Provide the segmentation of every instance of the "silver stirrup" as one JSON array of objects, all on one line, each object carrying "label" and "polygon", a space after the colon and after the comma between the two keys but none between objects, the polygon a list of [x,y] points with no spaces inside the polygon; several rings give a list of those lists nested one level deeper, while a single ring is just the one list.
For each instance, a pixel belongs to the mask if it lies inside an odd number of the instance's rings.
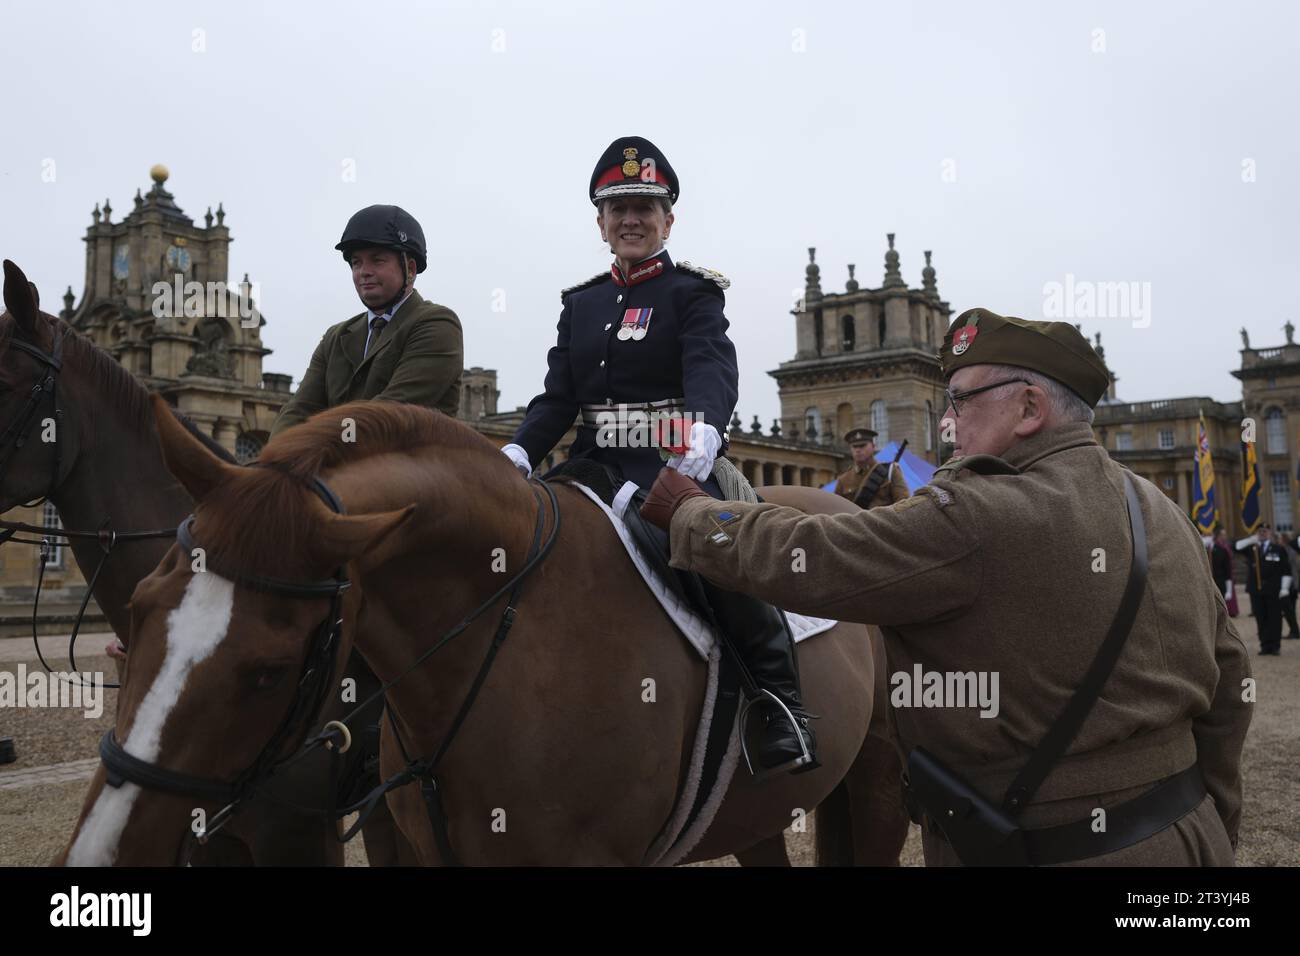
[{"label": "silver stirrup", "polygon": [[747,767],[756,781],[760,781],[774,774],[791,771],[812,762],[813,757],[808,748],[804,735],[794,715],[776,695],[768,690],[760,688],[760,693],[776,703],[792,726],[801,748],[801,755],[775,767],[755,769],[749,754],[746,729],[748,714],[755,703],[759,702],[761,697],[747,698],[741,708],[739,716],[740,736],[742,751]]}]

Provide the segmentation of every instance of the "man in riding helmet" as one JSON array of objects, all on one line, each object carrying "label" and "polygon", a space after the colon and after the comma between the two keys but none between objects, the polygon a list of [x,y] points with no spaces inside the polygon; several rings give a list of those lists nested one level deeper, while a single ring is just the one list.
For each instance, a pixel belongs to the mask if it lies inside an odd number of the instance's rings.
[{"label": "man in riding helmet", "polygon": [[353,283],[366,311],[328,329],[317,347],[296,393],[280,412],[271,430],[272,436],[322,410],[354,400],[377,399],[421,405],[453,415],[457,414],[463,361],[462,329],[457,317],[449,308],[424,300],[414,288],[415,276],[426,269],[426,246],[423,231],[414,217],[396,205],[372,205],[352,215],[336,248],[351,266]]}]

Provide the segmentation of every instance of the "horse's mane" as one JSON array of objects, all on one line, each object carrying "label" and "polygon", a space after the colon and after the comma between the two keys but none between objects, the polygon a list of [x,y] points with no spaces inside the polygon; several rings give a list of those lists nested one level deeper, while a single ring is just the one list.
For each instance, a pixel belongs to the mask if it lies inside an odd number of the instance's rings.
[{"label": "horse's mane", "polygon": [[[495,450],[495,446],[475,430],[440,412],[414,405],[384,401],[358,401],[334,407],[278,435],[268,443],[259,456],[259,463],[267,464],[305,481],[325,470],[377,455],[408,451],[434,444],[448,451]],[[343,419],[352,419],[355,441],[342,441]]]},{"label": "horse's mane", "polygon": [[[408,454],[435,445],[441,454],[484,454],[487,460],[504,465],[503,474],[509,474],[509,464],[489,439],[444,413],[417,406],[385,401],[360,401],[333,407],[275,436],[260,453],[256,467],[241,470],[237,478],[220,484],[205,496],[198,510],[198,537],[219,572],[298,578],[323,573],[313,549],[313,528],[304,510],[304,487],[315,475],[350,463],[385,454]],[[351,419],[355,440],[344,441],[344,419]],[[222,520],[227,516],[238,516],[237,520]]]},{"label": "horse's mane", "polygon": [[[96,392],[102,399],[105,406],[118,409],[127,422],[141,431],[150,431],[156,428],[147,389],[113,357],[63,319],[41,312],[39,318],[47,327],[46,331],[52,343],[55,326],[62,328],[65,365],[69,360],[83,367]],[[211,451],[228,463],[236,463],[230,452],[200,429],[186,416],[172,407],[172,414],[184,427]],[[7,324],[0,338],[0,350],[6,349],[17,322]],[[12,383],[13,362],[4,365],[4,377]]]}]

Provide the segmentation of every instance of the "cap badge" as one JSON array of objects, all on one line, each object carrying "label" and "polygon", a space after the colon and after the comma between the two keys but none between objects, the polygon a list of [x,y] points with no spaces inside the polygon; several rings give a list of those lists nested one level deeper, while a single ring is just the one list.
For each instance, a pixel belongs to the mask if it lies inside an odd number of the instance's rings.
[{"label": "cap badge", "polygon": [[978,330],[976,326],[971,325],[967,325],[958,331],[954,339],[952,350],[952,354],[956,356],[962,355],[970,346],[977,334]]},{"label": "cap badge", "polygon": [[623,151],[625,161],[622,165],[622,172],[625,178],[629,178],[636,177],[640,171],[640,165],[637,161],[638,151],[637,147],[626,147]]}]

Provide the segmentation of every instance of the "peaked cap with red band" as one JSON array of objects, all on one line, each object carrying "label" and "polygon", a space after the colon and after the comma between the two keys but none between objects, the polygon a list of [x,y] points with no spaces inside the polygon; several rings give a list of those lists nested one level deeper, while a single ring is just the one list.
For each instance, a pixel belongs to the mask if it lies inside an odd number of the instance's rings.
[{"label": "peaked cap with red band", "polygon": [[999,364],[1026,368],[1050,377],[1063,384],[1091,406],[1095,406],[1106,393],[1110,380],[1106,365],[1091,344],[1074,326],[1064,322],[1037,321],[999,315],[986,309],[969,309],[957,317],[948,330],[939,355],[945,380],[951,378],[955,371],[968,365]]},{"label": "peaked cap with red band", "polygon": [[642,137],[630,136],[616,139],[603,153],[591,177],[589,193],[594,206],[604,199],[623,196],[637,195],[661,197],[675,203],[679,194],[678,180],[671,166],[658,148]]}]

